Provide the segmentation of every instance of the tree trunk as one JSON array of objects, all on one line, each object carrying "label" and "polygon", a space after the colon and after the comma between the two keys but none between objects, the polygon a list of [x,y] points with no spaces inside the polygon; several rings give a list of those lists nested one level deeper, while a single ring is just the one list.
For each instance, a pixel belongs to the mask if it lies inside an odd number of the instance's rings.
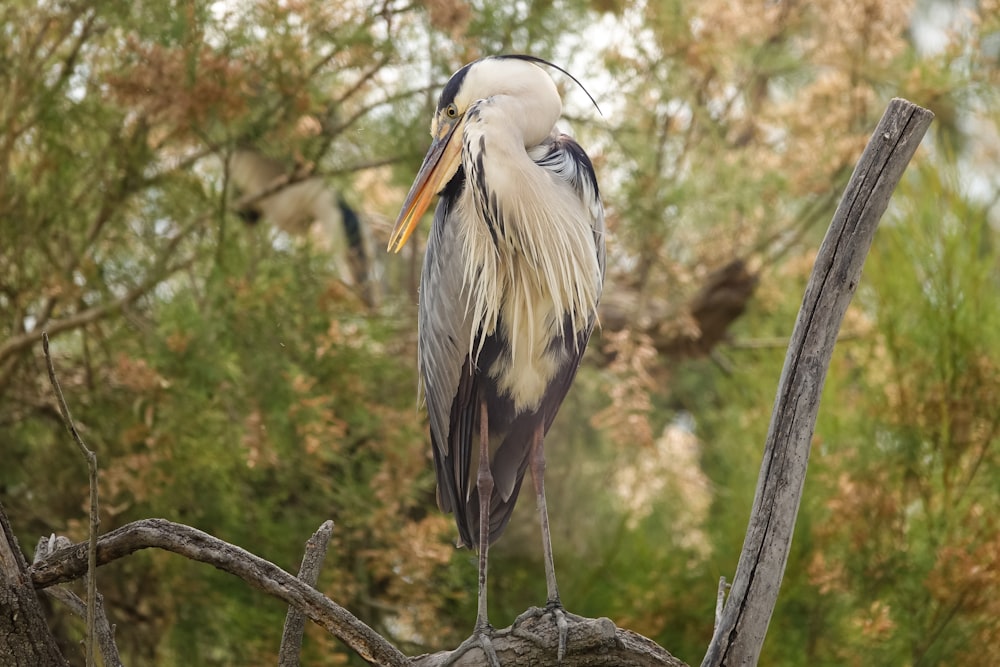
[{"label": "tree trunk", "polygon": [[27,573],[27,565],[11,529],[2,505],[0,505],[0,663],[6,667],[67,667],[68,663],[61,654],[45,619],[31,580]]}]

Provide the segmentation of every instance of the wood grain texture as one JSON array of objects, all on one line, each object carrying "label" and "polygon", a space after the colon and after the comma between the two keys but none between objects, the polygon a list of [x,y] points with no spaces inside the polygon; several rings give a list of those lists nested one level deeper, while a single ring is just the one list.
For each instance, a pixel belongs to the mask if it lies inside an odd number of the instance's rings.
[{"label": "wood grain texture", "polygon": [[[307,616],[333,634],[370,663],[392,667],[402,667],[407,664],[407,658],[382,637],[352,614],[309,585],[275,565],[242,549],[194,528],[162,519],[146,519],[125,525],[100,537],[97,546],[97,564],[102,565],[145,548],[157,548],[176,553],[190,559],[206,563],[240,578],[252,586],[302,610]],[[86,573],[87,544],[77,544],[54,553],[28,568],[35,588],[42,588],[81,577]]]},{"label": "wood grain texture", "polygon": [[892,100],[867,145],[851,177],[817,257],[794,328],[781,375],[748,528],[732,588],[702,666],[756,665],[784,574],[801,497],[822,388],[841,322],[857,285],[878,224],[903,173],[933,118],[932,112],[899,98]]},{"label": "wood grain texture", "polygon": [[0,504],[0,665],[15,667],[67,667],[68,663],[63,657],[49,629],[28,573],[28,567],[6,515],[4,508]]},{"label": "wood grain texture", "polygon": [[[304,583],[315,588],[332,537],[334,526],[333,521],[328,520],[322,524],[318,530],[307,541],[298,577]],[[286,616],[278,657],[278,667],[298,667],[306,619],[305,614],[295,606],[290,606]]]}]

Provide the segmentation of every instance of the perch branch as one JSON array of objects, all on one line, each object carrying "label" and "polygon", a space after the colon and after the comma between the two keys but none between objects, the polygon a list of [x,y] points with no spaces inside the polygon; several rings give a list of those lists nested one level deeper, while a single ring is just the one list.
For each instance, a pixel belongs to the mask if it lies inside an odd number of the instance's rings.
[{"label": "perch branch", "polygon": [[[381,636],[347,611],[298,578],[267,561],[196,529],[161,519],[147,519],[128,524],[101,536],[98,542],[97,562],[102,565],[145,548],[159,548],[208,564],[239,577],[254,587],[304,611],[308,617],[336,636],[368,662],[389,667],[441,667],[449,662],[450,652],[407,658]],[[591,619],[570,615],[568,652],[561,662],[557,662],[558,631],[555,623],[545,614],[516,626],[495,631],[492,642],[505,667],[559,665],[563,667],[683,667],[687,666],[650,640],[627,630],[619,629],[608,619]],[[42,589],[78,578],[84,574],[86,545],[76,544],[57,551],[28,568],[35,589]],[[452,663],[456,667],[487,665],[480,651],[470,650]]]},{"label": "perch branch", "polygon": [[[490,643],[503,667],[544,667],[549,665],[563,667],[688,667],[654,642],[633,632],[617,628],[609,618],[591,619],[567,613],[568,631],[567,653],[562,659],[558,659],[559,633],[557,625],[547,613],[514,626],[497,630],[491,635]],[[477,648],[468,651],[453,661],[452,652],[446,651],[416,657],[411,660],[411,667],[484,667],[489,664],[483,652]]]},{"label": "perch branch", "polygon": [[96,559],[97,539],[100,523],[98,496],[98,470],[96,454],[86,446],[76,427],[57,379],[50,351],[48,335],[42,332],[42,343],[50,382],[57,399],[61,416],[76,445],[86,460],[89,472],[90,497],[89,504],[89,537],[87,551],[87,589],[86,622],[87,629],[85,646],[87,667],[95,667],[95,637],[97,621]]},{"label": "perch branch", "polygon": [[[258,589],[304,611],[307,616],[343,641],[349,647],[370,663],[392,667],[404,667],[408,659],[386,640],[357,618],[312,587],[277,566],[242,549],[191,527],[160,519],[145,519],[128,524],[105,534],[98,540],[96,558],[99,566],[146,548],[160,548],[213,566],[236,576]],[[87,571],[81,560],[86,548],[83,544],[60,550],[29,568],[34,586],[39,589],[79,578]]]},{"label": "perch branch", "polygon": [[[298,577],[304,583],[315,588],[334,528],[334,523],[328,519],[309,539],[306,545]],[[305,622],[305,615],[296,607],[290,605],[285,622],[279,652],[279,667],[298,667]]]},{"label": "perch branch", "polygon": [[820,397],[839,327],[860,278],[863,265],[879,221],[898,182],[932,120],[934,114],[907,101],[895,98],[889,105],[859,160],[818,254],[795,325],[781,375],[746,537],[729,597],[701,667],[728,665],[756,665],[784,572],[801,497]]}]

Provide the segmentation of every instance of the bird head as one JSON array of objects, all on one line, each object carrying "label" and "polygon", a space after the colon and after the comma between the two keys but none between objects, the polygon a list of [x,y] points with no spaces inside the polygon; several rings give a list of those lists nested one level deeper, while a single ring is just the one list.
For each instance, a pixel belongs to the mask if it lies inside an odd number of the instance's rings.
[{"label": "bird head", "polygon": [[388,250],[396,253],[405,245],[434,196],[442,191],[456,174],[462,161],[463,133],[470,109],[480,100],[502,95],[522,109],[514,120],[526,147],[537,144],[550,132],[561,111],[561,100],[553,80],[537,65],[542,64],[566,71],[539,58],[520,55],[484,57],[465,66],[453,74],[443,90],[431,123],[432,143],[404,203],[390,238]]}]

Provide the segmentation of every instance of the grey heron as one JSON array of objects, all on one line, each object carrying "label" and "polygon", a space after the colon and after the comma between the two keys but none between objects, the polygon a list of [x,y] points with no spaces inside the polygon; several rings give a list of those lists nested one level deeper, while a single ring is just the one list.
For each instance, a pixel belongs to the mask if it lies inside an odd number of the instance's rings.
[{"label": "grey heron", "polygon": [[440,509],[455,514],[461,544],[479,550],[478,614],[474,636],[495,665],[489,644],[486,585],[488,547],[501,535],[511,516],[526,471],[530,469],[539,510],[548,596],[546,608],[560,621],[560,659],[565,649],[565,625],[555,575],[543,480],[545,464],[542,442],[573,380],[596,321],[605,268],[604,213],[593,164],[579,144],[556,127],[563,105],[553,80],[539,65],[557,66],[532,56],[485,57],[459,69],[444,87],[431,123],[432,143],[398,217],[388,248],[397,252],[403,247],[436,193],[440,196],[426,248],[419,295],[418,364],[428,411]]},{"label": "grey heron", "polygon": [[236,149],[228,156],[226,166],[231,182],[242,195],[231,204],[237,213],[246,223],[253,224],[264,219],[292,236],[312,236],[333,258],[341,281],[348,286],[358,286],[363,290],[366,301],[373,303],[378,297],[369,274],[372,268],[371,243],[367,230],[360,222],[358,216],[322,177],[314,175],[299,176],[299,169],[293,169],[253,147],[244,146]]}]

